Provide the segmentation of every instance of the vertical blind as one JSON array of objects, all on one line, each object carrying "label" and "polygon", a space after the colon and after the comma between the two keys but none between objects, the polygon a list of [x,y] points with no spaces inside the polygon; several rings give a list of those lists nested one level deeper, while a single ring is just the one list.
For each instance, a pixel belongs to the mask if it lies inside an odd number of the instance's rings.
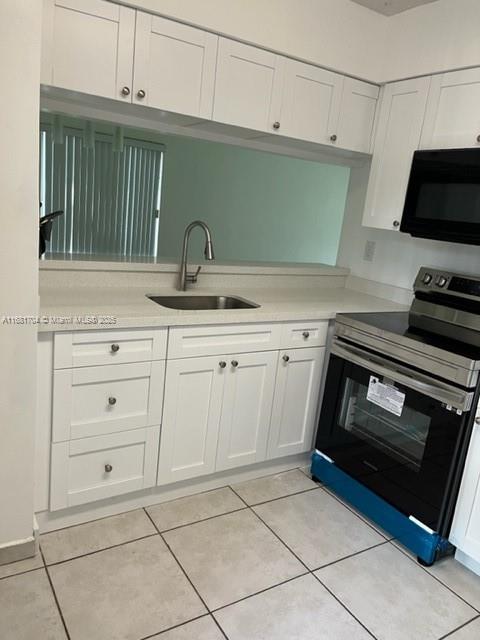
[{"label": "vertical blind", "polygon": [[47,253],[57,253],[123,256],[156,256],[158,248],[158,234],[163,158],[163,145],[127,138],[123,139],[123,135],[95,133],[87,126],[81,129],[71,128],[62,128],[60,135],[53,125],[45,124],[41,126],[40,144],[40,197],[42,204],[41,215],[60,209],[64,209],[64,215],[55,220],[50,242],[47,246]]}]

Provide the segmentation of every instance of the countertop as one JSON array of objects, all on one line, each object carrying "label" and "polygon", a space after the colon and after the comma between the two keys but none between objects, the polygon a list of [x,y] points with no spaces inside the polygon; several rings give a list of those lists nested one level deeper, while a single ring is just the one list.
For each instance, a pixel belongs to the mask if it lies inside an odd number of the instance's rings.
[{"label": "countertop", "polygon": [[331,319],[338,313],[353,312],[397,311],[407,308],[385,299],[344,288],[337,288],[287,289],[269,288],[227,289],[198,287],[188,293],[194,295],[235,295],[259,304],[260,308],[220,310],[176,310],[163,307],[148,299],[145,295],[183,295],[173,289],[164,287],[150,290],[137,286],[128,288],[120,287],[68,287],[63,288],[45,287],[40,292],[39,331],[64,331],[81,330],[205,324],[216,324]]}]

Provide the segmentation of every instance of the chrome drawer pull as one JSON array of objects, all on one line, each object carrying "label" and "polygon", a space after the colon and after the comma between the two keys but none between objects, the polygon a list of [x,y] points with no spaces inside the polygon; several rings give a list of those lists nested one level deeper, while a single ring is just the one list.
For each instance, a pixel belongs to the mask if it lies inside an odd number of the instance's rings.
[{"label": "chrome drawer pull", "polygon": [[290,359],[290,357],[289,356],[285,354],[282,358],[285,363],[288,363]]},{"label": "chrome drawer pull", "polygon": [[110,464],[106,464],[104,468],[105,469],[105,473],[110,473],[113,469],[112,465]]},{"label": "chrome drawer pull", "polygon": [[232,360],[231,363],[232,367],[234,368],[238,367],[238,361],[234,360]]},{"label": "chrome drawer pull", "polygon": [[114,405],[116,404],[117,400],[115,397],[109,397],[108,400],[109,405],[113,406]]},{"label": "chrome drawer pull", "polygon": [[308,339],[310,335],[309,331],[304,331],[303,334],[302,333],[304,339]]},{"label": "chrome drawer pull", "polygon": [[114,343],[114,344],[111,345],[111,351],[112,353],[116,353],[118,352],[120,348],[119,344]]}]

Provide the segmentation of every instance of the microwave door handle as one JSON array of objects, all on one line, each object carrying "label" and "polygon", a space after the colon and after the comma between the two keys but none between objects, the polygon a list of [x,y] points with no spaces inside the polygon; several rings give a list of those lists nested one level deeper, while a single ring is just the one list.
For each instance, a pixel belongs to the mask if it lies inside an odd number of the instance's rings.
[{"label": "microwave door handle", "polygon": [[419,392],[429,397],[461,411],[467,411],[472,407],[473,393],[467,392],[437,380],[425,374],[414,372],[400,365],[394,364],[387,360],[373,355],[355,347],[334,340],[331,353],[388,378],[411,389]]}]

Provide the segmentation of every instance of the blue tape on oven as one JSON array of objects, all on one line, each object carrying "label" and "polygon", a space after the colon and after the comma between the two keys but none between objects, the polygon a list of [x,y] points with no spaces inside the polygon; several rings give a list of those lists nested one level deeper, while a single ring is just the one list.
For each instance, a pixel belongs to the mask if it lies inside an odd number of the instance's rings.
[{"label": "blue tape on oven", "polygon": [[366,487],[340,469],[332,462],[315,452],[312,456],[311,474],[364,515],[369,518],[415,554],[427,564],[432,564],[443,539],[438,533],[430,533],[393,507]]}]

